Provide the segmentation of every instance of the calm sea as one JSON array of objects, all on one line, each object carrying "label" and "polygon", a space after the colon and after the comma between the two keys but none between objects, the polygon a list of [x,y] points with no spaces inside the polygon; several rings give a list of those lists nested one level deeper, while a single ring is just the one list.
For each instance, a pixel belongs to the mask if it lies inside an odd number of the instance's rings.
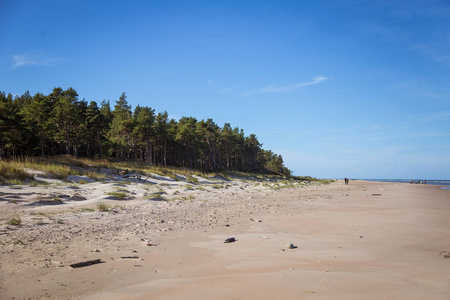
[{"label": "calm sea", "polygon": [[[443,189],[450,190],[450,180],[426,180],[426,185],[427,184],[431,185],[435,185],[442,186]],[[394,182],[405,183],[409,183],[412,181],[416,183],[418,182],[418,180],[406,179],[360,179],[363,180],[369,181],[386,182]],[[425,180],[420,180],[421,184],[423,182],[425,182]]]}]

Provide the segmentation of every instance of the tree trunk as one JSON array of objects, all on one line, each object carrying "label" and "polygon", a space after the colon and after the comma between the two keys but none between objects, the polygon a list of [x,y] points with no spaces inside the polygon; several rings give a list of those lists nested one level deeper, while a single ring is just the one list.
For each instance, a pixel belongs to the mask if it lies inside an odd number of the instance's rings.
[{"label": "tree trunk", "polygon": [[40,139],[41,149],[42,160],[46,159],[45,158],[44,153],[44,142],[43,135],[40,135]]},{"label": "tree trunk", "polygon": [[78,140],[76,137],[73,142],[73,152],[75,157],[78,157]]},{"label": "tree trunk", "polygon": [[168,166],[166,165],[167,153],[167,140],[164,140],[164,157],[163,159],[164,167]]},{"label": "tree trunk", "polygon": [[151,145],[149,139],[146,144],[145,155],[145,161],[150,164],[151,164]]},{"label": "tree trunk", "polygon": [[100,158],[102,158],[103,154],[102,156],[102,145],[100,135],[99,130],[97,130],[97,138],[99,149]]},{"label": "tree trunk", "polygon": [[3,143],[0,143],[0,160],[3,160],[4,158],[4,147]]}]

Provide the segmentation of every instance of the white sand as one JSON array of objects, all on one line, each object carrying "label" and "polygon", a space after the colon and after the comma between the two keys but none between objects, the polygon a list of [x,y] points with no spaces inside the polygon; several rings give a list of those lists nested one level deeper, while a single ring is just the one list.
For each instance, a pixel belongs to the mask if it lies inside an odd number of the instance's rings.
[{"label": "white sand", "polygon": [[[111,182],[70,185],[60,183],[46,188],[0,186],[0,223],[4,224],[16,214],[22,219],[23,226],[0,225],[0,299],[276,299],[447,299],[450,294],[450,258],[445,258],[450,248],[450,192],[434,186],[351,181],[347,187],[342,181],[328,185],[276,190],[270,188],[282,183],[233,180],[199,179],[197,185],[165,178],[150,178],[151,185],[132,178],[123,185],[118,184],[120,177]],[[87,211],[86,207],[96,209],[98,202],[120,207],[108,212]],[[69,264],[100,258],[103,263],[74,269]],[[119,200],[107,195],[116,191],[127,194],[127,199]],[[163,197],[171,201],[161,201],[152,196],[161,190]],[[49,199],[63,200],[63,204],[48,204]],[[229,237],[234,237],[237,242],[223,243]],[[147,246],[143,239],[151,241],[157,246]],[[294,249],[285,248],[290,243],[296,245]],[[138,259],[120,258],[137,255]]]}]

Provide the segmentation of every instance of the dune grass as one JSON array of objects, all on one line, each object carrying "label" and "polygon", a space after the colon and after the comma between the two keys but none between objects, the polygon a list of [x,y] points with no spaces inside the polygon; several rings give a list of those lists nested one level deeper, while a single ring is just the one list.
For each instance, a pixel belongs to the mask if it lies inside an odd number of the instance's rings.
[{"label": "dune grass", "polygon": [[108,192],[108,196],[109,195],[122,200],[126,198],[127,196],[128,195],[124,192],[118,191],[114,191],[116,192]]},{"label": "dune grass", "polygon": [[16,215],[10,219],[7,223],[9,225],[19,226],[22,225],[22,221],[20,217],[17,215]]},{"label": "dune grass", "polygon": [[102,211],[107,211],[111,210],[111,207],[108,205],[103,203],[99,203],[97,206],[97,210]]},{"label": "dune grass", "polygon": [[[28,170],[32,170],[42,172],[44,176],[64,180],[70,175],[87,176],[96,180],[103,180],[107,175],[92,169],[91,161],[86,159],[76,159],[69,156],[57,156],[43,160],[39,158],[29,157],[5,161],[0,161],[0,183],[7,183],[22,184],[33,180],[33,174]],[[96,165],[104,165],[104,161],[97,161]],[[93,167],[97,169],[99,167]]]},{"label": "dune grass", "polygon": [[23,167],[18,166],[5,161],[0,161],[0,183],[11,183],[15,184],[20,183],[32,178],[32,176],[28,174],[28,173],[24,171]]},{"label": "dune grass", "polygon": [[[141,161],[119,161],[112,159],[100,159],[78,158],[68,155],[58,155],[60,156],[49,157],[44,160],[34,157],[27,157],[19,159],[4,161],[0,161],[0,183],[13,183],[15,184],[33,181],[33,175],[27,170],[34,170],[42,173],[46,176],[64,180],[70,175],[86,176],[94,179],[98,181],[103,181],[109,176],[100,169],[110,169],[116,172],[126,170],[130,174],[136,173],[145,176],[157,175],[171,178],[176,181],[182,180],[177,175],[185,176],[187,182],[194,184],[198,182],[196,176],[214,179],[218,177],[227,180],[242,179],[240,180],[263,181],[269,180],[273,181],[286,180],[296,182],[316,182],[320,180],[310,177],[288,176],[273,174],[258,174],[239,171],[229,171],[205,172],[183,168],[155,166]],[[326,183],[325,180],[320,183]]]}]

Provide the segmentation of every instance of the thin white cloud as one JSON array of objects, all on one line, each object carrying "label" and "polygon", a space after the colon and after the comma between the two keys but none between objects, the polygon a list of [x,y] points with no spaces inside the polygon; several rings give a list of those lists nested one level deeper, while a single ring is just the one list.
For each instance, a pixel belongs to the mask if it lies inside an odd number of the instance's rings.
[{"label": "thin white cloud", "polygon": [[207,85],[211,85],[213,82],[213,80],[209,78],[205,78],[205,81],[209,84]]},{"label": "thin white cloud", "polygon": [[447,46],[449,45],[434,45],[428,44],[430,45],[417,45],[410,47],[413,50],[419,51],[421,54],[427,56],[436,62],[449,66],[450,66],[450,56],[447,51],[449,47]]},{"label": "thin white cloud", "polygon": [[13,55],[12,59],[13,63],[12,69],[16,69],[21,67],[33,65],[38,66],[49,66],[59,61],[61,61],[61,58],[51,58],[45,57],[43,53],[40,51],[36,51],[38,52],[29,52],[19,55]]},{"label": "thin white cloud", "polygon": [[374,125],[370,127],[370,130],[376,131],[379,130],[387,130],[391,128],[387,126],[378,125]]},{"label": "thin white cloud", "polygon": [[279,92],[289,92],[294,91],[302,87],[312,85],[318,84],[322,82],[331,79],[323,76],[314,76],[311,81],[298,83],[293,85],[287,86],[277,86],[276,84],[272,84],[261,89],[239,94],[238,96],[241,97],[247,97],[255,95],[255,94]]},{"label": "thin white cloud", "polygon": [[227,88],[223,88],[219,90],[219,93],[225,94],[230,93],[234,91],[240,87],[240,85],[236,85],[236,86],[229,87]]},{"label": "thin white cloud", "polygon": [[299,88],[306,86],[318,84],[324,81],[329,80],[329,78],[322,76],[317,76],[312,78],[312,81],[298,83],[293,85],[285,86],[278,86],[274,84],[272,84],[268,86],[261,89],[262,94],[263,93],[280,92],[288,92],[297,90]]},{"label": "thin white cloud", "polygon": [[246,93],[242,93],[237,96],[240,97],[248,97],[258,93],[254,92],[248,92]]},{"label": "thin white cloud", "polygon": [[422,118],[422,121],[443,121],[450,120],[450,111],[442,111],[444,112],[433,113],[435,114],[430,114]]}]

